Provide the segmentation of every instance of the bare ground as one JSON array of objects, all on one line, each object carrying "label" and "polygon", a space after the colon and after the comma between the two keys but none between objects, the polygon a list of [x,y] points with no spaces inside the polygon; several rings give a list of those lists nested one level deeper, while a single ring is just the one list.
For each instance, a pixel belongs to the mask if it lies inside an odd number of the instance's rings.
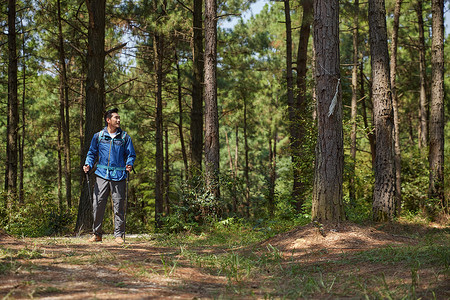
[{"label": "bare ground", "polygon": [[[220,255],[232,251],[256,260],[269,254],[279,256],[264,265],[255,266],[256,271],[237,271],[234,277],[194,261],[181,253],[179,248],[161,247],[151,238],[127,238],[127,245],[116,245],[110,237],[101,243],[91,244],[87,242],[87,236],[68,238],[29,238],[17,239],[0,232],[0,259],[0,296],[4,299],[177,299],[210,299],[215,298],[236,299],[287,298],[330,299],[390,298],[397,299],[402,298],[397,292],[407,293],[411,298],[434,299],[450,299],[450,288],[448,266],[448,250],[443,253],[447,266],[438,266],[426,259],[415,269],[414,261],[408,261],[408,256],[399,256],[397,248],[414,249],[431,232],[438,232],[438,238],[429,243],[450,246],[448,228],[440,226],[384,225],[359,225],[345,223],[338,226],[313,224],[296,228],[253,246],[239,249],[224,249],[220,247],[199,247],[188,249],[200,255]],[[311,290],[304,288],[312,279]],[[377,249],[388,249],[377,253]],[[423,255],[417,251],[413,255]]]}]

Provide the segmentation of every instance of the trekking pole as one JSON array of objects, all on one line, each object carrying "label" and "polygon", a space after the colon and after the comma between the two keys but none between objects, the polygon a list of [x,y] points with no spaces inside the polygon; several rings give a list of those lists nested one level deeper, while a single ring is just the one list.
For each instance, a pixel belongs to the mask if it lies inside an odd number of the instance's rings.
[{"label": "trekking pole", "polygon": [[[89,201],[91,201],[91,205],[93,205],[93,197],[91,191],[91,187],[89,177],[89,171],[87,172],[85,172],[86,179],[87,181],[87,185],[88,193]],[[97,206],[98,208],[98,205]]]},{"label": "trekking pole", "polygon": [[85,172],[87,183],[88,191],[88,195],[89,199],[91,202],[92,203],[93,203],[93,199],[91,193],[90,187],[89,172]]},{"label": "trekking pole", "polygon": [[128,193],[128,187],[130,172],[126,171],[127,176],[126,179],[126,191],[125,195],[124,212],[124,234],[123,236],[124,242],[125,244],[126,228],[126,213],[127,209]]}]

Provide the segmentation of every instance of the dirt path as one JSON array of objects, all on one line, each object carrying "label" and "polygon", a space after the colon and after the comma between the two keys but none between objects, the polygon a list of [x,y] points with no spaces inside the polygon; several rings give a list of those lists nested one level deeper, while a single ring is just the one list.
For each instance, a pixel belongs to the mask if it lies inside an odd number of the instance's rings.
[{"label": "dirt path", "polygon": [[[28,238],[18,239],[0,233],[0,298],[5,299],[165,299],[210,299],[217,298],[234,299],[286,297],[292,299],[304,297],[310,299],[334,299],[334,295],[353,295],[355,299],[363,295],[384,295],[378,291],[380,286],[394,295],[399,287],[408,293],[409,286],[415,286],[423,299],[432,299],[434,294],[439,299],[450,299],[450,289],[448,271],[448,250],[443,253],[447,266],[433,265],[432,261],[419,257],[421,250],[413,251],[423,265],[417,273],[418,282],[414,282],[409,254],[394,249],[405,247],[406,251],[417,244],[419,239],[404,235],[406,231],[413,232],[419,237],[426,234],[422,227],[405,229],[393,228],[386,231],[372,226],[358,226],[350,223],[339,227],[320,228],[311,224],[289,231],[252,247],[229,250],[222,247],[199,247],[188,249],[194,256],[190,257],[179,248],[160,247],[149,237],[127,237],[127,245],[117,245],[109,236],[101,243],[91,244],[87,242],[87,236],[80,238]],[[220,268],[213,268],[198,258],[218,256],[232,252],[236,260],[224,266],[237,269],[235,273],[220,272]],[[387,248],[391,253],[378,252],[384,257],[361,256],[361,252]],[[444,245],[449,245],[449,234],[444,232],[438,240],[437,249],[447,249]],[[306,284],[311,284],[311,289],[298,290]],[[380,284],[378,278],[383,278],[384,282]]]},{"label": "dirt path", "polygon": [[177,266],[165,266],[164,256],[174,255],[174,249],[155,247],[148,242],[134,240],[129,238],[125,246],[118,245],[111,239],[106,238],[102,243],[90,244],[86,242],[87,237],[70,239],[66,238],[29,239],[18,240],[3,235],[0,240],[0,247],[16,253],[17,258],[9,261],[9,275],[0,275],[0,297],[16,299],[24,298],[61,299],[140,299],[149,298],[170,299],[190,299],[207,296],[213,296],[208,290],[212,291],[223,288],[226,283],[223,278],[202,274],[180,262]]}]

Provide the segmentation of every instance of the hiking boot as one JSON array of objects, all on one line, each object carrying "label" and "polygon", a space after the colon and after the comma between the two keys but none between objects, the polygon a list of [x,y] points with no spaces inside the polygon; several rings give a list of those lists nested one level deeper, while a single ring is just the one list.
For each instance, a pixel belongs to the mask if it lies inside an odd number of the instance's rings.
[{"label": "hiking boot", "polygon": [[115,240],[116,243],[119,244],[124,244],[124,241],[122,237],[116,237]]},{"label": "hiking boot", "polygon": [[93,243],[97,242],[101,242],[102,241],[102,237],[98,235],[95,235],[95,234],[87,241]]}]

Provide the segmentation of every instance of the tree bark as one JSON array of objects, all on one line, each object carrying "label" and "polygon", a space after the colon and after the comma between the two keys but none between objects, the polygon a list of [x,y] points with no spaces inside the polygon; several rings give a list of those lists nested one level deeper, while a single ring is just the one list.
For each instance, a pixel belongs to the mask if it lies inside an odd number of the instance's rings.
[{"label": "tree bark", "polygon": [[396,190],[395,197],[396,215],[399,216],[401,212],[402,195],[401,194],[401,157],[399,124],[398,107],[398,100],[396,84],[397,58],[398,33],[399,27],[400,12],[401,8],[402,0],[396,0],[394,11],[393,29],[392,36],[390,67],[390,77],[392,96],[394,124],[394,156],[395,178],[395,182]]},{"label": "tree bark", "polygon": [[249,147],[248,143],[247,124],[247,101],[245,97],[244,98],[244,126],[243,130],[244,132],[244,150],[245,154],[244,155],[245,159],[244,170],[245,183],[246,183],[245,195],[246,217],[249,218],[250,216],[250,188],[249,167]]},{"label": "tree bark", "polygon": [[155,174],[155,224],[156,228],[161,228],[162,224],[161,218],[164,212],[163,208],[164,198],[164,172],[163,143],[162,97],[162,91],[163,71],[162,67],[163,61],[163,36],[158,33],[154,33],[154,56],[156,80],[156,116],[155,121],[156,125],[155,136],[156,147],[155,160],[155,165],[156,169]]},{"label": "tree bark", "polygon": [[390,73],[387,38],[385,3],[384,0],[369,0],[369,29],[372,76],[373,81],[372,86],[372,90],[376,145],[375,170],[375,180],[373,200],[373,217],[375,221],[389,221],[393,219],[395,208],[395,182],[393,140],[393,113],[390,82]]},{"label": "tree bark", "polygon": [[178,98],[178,105],[179,109],[178,110],[179,118],[178,129],[180,138],[181,148],[185,171],[186,176],[188,176],[189,169],[188,166],[188,161],[187,157],[185,144],[183,130],[183,113],[182,98],[182,94],[181,73],[177,54],[175,49],[175,55],[177,74],[177,84],[178,92],[177,90]]},{"label": "tree bark", "polygon": [[[300,196],[302,188],[302,184],[300,170],[300,158],[299,154],[300,150],[300,145],[299,134],[300,126],[299,109],[295,100],[294,101],[293,85],[292,62],[292,35],[290,9],[290,0],[284,0],[285,25],[286,29],[286,74],[287,96],[288,110],[289,124],[290,144],[293,174],[293,188],[292,193],[293,201],[295,202],[297,211],[301,211],[302,201]],[[270,185],[269,196],[269,210],[272,215],[273,213],[273,209],[271,205],[273,198],[271,195],[272,188]],[[272,137],[268,137],[270,142]]]},{"label": "tree bark", "polygon": [[309,154],[303,152],[301,144],[305,137],[307,112],[306,111],[307,101],[306,90],[307,92],[306,82],[308,50],[308,45],[313,17],[313,0],[305,0],[301,2],[303,10],[302,25],[301,25],[297,58],[297,81],[296,81],[298,92],[294,105],[292,115],[293,119],[290,120],[291,148],[291,152],[293,167],[293,186],[292,197],[295,203],[297,212],[301,212],[304,201],[305,183],[303,179],[306,168],[301,158]]},{"label": "tree bark", "polygon": [[448,211],[448,200],[446,201],[444,193],[444,127],[445,123],[444,114],[444,23],[443,14],[444,4],[443,0],[432,0],[432,50],[431,54],[432,66],[432,76],[431,95],[429,137],[429,166],[430,170],[429,197],[433,199],[438,199],[444,208]]},{"label": "tree bark", "polygon": [[[228,154],[229,161],[230,175],[233,180],[237,179],[236,178],[234,171],[233,161],[231,153],[231,147],[229,142],[228,135],[227,131],[225,131],[225,137]],[[237,199],[236,186],[234,183],[231,188],[232,208],[232,212],[235,213],[237,212]]]},{"label": "tree bark", "polygon": [[58,193],[57,191],[58,196],[59,210],[63,212],[62,185],[62,160],[61,149],[63,148],[61,144],[61,134],[62,136],[61,127],[61,120],[59,120],[58,124],[57,149],[57,155],[58,159],[57,164],[57,181]]},{"label": "tree bark", "polygon": [[216,65],[217,63],[217,4],[216,0],[205,0],[205,63],[204,68],[205,90],[204,94],[205,104],[205,159],[206,183],[207,189],[216,200],[220,197],[219,180],[219,152],[220,148],[219,141],[219,124],[218,115]]},{"label": "tree bark", "polygon": [[344,160],[343,145],[342,106],[340,79],[339,44],[339,1],[335,0],[328,1],[318,0],[314,4],[314,36],[315,58],[316,63],[315,70],[317,106],[318,136],[316,151],[315,174],[312,207],[312,219],[319,221],[339,222],[345,219],[343,204],[343,164]]},{"label": "tree bark", "polygon": [[170,179],[169,152],[169,145],[168,130],[166,127],[165,132],[165,153],[164,157],[165,161],[165,170],[164,189],[165,187],[164,196],[164,206],[165,214],[167,217],[170,213],[170,200],[169,196],[170,188],[169,182],[170,184]]},{"label": "tree bark", "polygon": [[[25,53],[26,49],[25,47],[26,41],[26,37],[24,32],[22,43],[23,62],[22,65],[22,73],[23,71],[22,80],[22,103],[21,107],[22,121],[22,133],[19,139],[19,190],[18,195],[20,204],[24,204],[25,201],[24,196],[24,154],[25,146],[26,124],[26,108],[25,104],[26,92],[26,57]],[[25,31],[23,24],[23,19],[21,23],[23,32]]]},{"label": "tree bark", "polygon": [[[81,158],[83,162],[89,149],[90,143],[93,135],[101,129],[105,104],[105,85],[104,81],[105,47],[105,16],[106,0],[97,0],[99,1],[85,0],[89,16],[88,33],[87,71],[86,83],[85,87],[86,91],[85,93],[86,97],[85,114],[86,119],[84,137],[84,150]],[[84,181],[81,195],[79,205],[76,226],[77,231],[87,230],[91,228],[93,219],[92,212],[92,201],[89,197],[87,182]]]},{"label": "tree bark", "polygon": [[68,96],[69,90],[67,82],[67,73],[66,69],[64,45],[63,41],[62,22],[61,15],[60,0],[57,1],[58,15],[58,39],[59,43],[58,52],[59,50],[60,78],[60,109],[61,127],[63,140],[64,158],[64,171],[66,194],[66,202],[68,207],[71,208],[71,172],[70,149],[70,139],[69,116],[69,101]]},{"label": "tree bark", "polygon": [[351,113],[351,122],[352,126],[351,137],[351,166],[349,182],[349,193],[350,203],[353,207],[356,202],[355,187],[356,165],[357,127],[357,106],[358,94],[357,90],[358,86],[358,69],[359,53],[358,49],[359,45],[358,41],[359,35],[359,0],[354,0],[354,27],[352,31],[353,53],[352,81],[352,90]]},{"label": "tree bark", "polygon": [[8,0],[8,83],[8,107],[7,140],[7,189],[8,199],[7,203],[12,204],[17,198],[18,157],[18,124],[19,120],[18,105],[18,60],[16,46],[16,0]]},{"label": "tree bark", "polygon": [[85,122],[84,113],[84,97],[83,93],[84,89],[83,80],[81,80],[80,82],[80,86],[79,107],[79,125],[78,123],[79,131],[79,138],[80,146],[79,150],[80,164],[80,173],[79,171],[80,177],[80,186],[83,187],[83,182],[85,178],[84,172],[82,171],[82,167],[84,163],[83,157],[84,147],[84,126]]},{"label": "tree bark", "polygon": [[[276,127],[274,133],[269,135],[269,182],[268,203],[269,213],[272,218],[274,216],[275,208],[275,191],[277,172],[276,174],[277,144],[277,132]],[[272,139],[273,141],[273,147],[272,144]]]},{"label": "tree bark", "polygon": [[[371,151],[372,167],[373,170],[375,167],[375,151],[376,153],[375,147],[374,130],[372,125],[369,126],[369,124],[367,114],[367,108],[365,99],[366,97],[365,92],[364,77],[365,79],[364,70],[364,65],[362,61],[359,68],[360,80],[360,98],[362,99],[361,103],[363,120],[366,133],[369,143]],[[371,92],[369,92],[369,101],[367,102],[371,103]]]},{"label": "tree bark", "polygon": [[204,67],[203,52],[202,8],[203,0],[194,0],[193,7],[193,74],[194,72],[192,87],[192,98],[191,121],[190,131],[191,135],[191,175],[195,175],[202,170],[203,138],[203,69]]},{"label": "tree bark", "polygon": [[418,0],[415,6],[416,11],[418,19],[419,39],[419,59],[420,81],[420,88],[419,95],[420,93],[419,118],[419,136],[418,138],[419,142],[418,144],[420,149],[427,147],[428,141],[428,118],[427,113],[428,111],[427,104],[428,106],[426,86],[427,88],[426,77],[426,69],[425,46],[424,26],[423,15],[423,0]]}]

